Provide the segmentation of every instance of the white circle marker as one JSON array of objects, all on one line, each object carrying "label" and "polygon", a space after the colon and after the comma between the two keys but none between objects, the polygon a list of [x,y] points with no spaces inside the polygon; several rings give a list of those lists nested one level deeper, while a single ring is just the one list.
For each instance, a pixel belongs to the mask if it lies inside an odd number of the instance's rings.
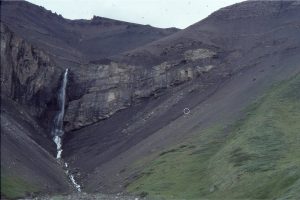
[{"label": "white circle marker", "polygon": [[190,114],[190,109],[188,108],[184,108],[183,111],[184,114],[186,115]]}]

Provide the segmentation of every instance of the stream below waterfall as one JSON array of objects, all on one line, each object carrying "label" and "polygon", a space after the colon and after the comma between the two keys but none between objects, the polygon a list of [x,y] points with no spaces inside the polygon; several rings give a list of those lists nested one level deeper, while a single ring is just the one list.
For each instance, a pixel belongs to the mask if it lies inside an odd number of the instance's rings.
[{"label": "stream below waterfall", "polygon": [[[52,132],[53,140],[56,145],[57,149],[56,159],[57,159],[63,162],[62,158],[61,157],[63,149],[62,148],[62,138],[64,134],[63,125],[63,121],[65,109],[65,104],[66,88],[68,80],[68,69],[66,69],[64,73],[64,74],[61,87],[59,91],[58,98],[59,111],[57,113],[54,119],[53,129]],[[79,193],[80,191],[81,193],[81,187],[76,181],[73,174],[68,169],[68,163],[64,161],[64,165],[66,174],[71,181],[73,185]]]}]

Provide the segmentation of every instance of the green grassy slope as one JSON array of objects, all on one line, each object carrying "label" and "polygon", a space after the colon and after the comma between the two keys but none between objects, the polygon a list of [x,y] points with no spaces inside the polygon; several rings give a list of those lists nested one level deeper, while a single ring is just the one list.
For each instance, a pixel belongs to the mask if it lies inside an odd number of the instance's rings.
[{"label": "green grassy slope", "polygon": [[262,98],[245,110],[245,117],[230,127],[215,126],[207,130],[196,130],[198,136],[190,141],[160,154],[157,159],[151,162],[139,177],[127,187],[129,192],[157,197],[164,197],[168,199],[176,198],[195,199],[278,199],[300,199],[300,74],[291,79],[276,85]]},{"label": "green grassy slope", "polygon": [[1,174],[1,196],[11,199],[19,198],[22,197],[27,196],[38,191],[37,187],[29,184],[25,181],[20,178],[17,177],[7,176],[3,174]]}]

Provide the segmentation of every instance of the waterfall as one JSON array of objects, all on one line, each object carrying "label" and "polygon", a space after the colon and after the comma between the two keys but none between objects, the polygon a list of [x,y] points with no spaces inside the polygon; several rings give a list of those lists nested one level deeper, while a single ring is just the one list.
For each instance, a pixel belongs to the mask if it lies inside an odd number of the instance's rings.
[{"label": "waterfall", "polygon": [[[62,84],[60,90],[59,89],[58,100],[59,110],[57,114],[54,119],[54,122],[52,132],[53,140],[56,145],[57,149],[56,159],[61,159],[61,155],[63,150],[62,147],[62,138],[64,134],[63,125],[63,121],[65,110],[65,104],[66,88],[68,80],[68,69],[66,69],[64,73]],[[69,172],[68,168],[68,164],[69,163],[65,162],[66,171],[65,171],[67,175],[76,189],[77,189],[77,191],[81,192],[81,187],[75,180],[73,175]]]},{"label": "waterfall", "polygon": [[56,158],[59,159],[61,158],[62,148],[62,142],[61,138],[64,134],[63,127],[63,121],[65,109],[65,101],[66,87],[68,79],[68,69],[66,69],[64,73],[63,80],[61,87],[59,91],[58,99],[59,111],[56,116],[55,116],[53,129],[52,134],[54,137],[53,139],[57,147],[57,153]]},{"label": "waterfall", "polygon": [[65,167],[67,168],[66,173],[69,177],[69,178],[72,182],[72,183],[79,192],[81,192],[81,187],[75,180],[73,175],[69,172],[68,167],[68,163],[65,162]]}]

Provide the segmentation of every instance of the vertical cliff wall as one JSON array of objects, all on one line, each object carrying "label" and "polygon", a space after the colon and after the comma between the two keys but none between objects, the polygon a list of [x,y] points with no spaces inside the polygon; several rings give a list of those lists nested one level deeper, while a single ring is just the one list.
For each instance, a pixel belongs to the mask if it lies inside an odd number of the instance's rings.
[{"label": "vertical cliff wall", "polygon": [[60,77],[60,69],[55,67],[48,56],[44,52],[37,49],[27,42],[13,33],[1,22],[1,95],[12,99],[22,105],[26,107],[31,115],[37,117],[41,116],[46,109],[48,105],[54,97],[56,88]]}]

